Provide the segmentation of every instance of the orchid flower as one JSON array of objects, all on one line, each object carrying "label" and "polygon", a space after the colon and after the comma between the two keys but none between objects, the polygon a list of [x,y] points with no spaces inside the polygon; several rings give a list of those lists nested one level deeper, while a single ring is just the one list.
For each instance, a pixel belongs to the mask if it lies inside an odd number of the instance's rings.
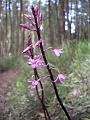
[{"label": "orchid flower", "polygon": [[35,22],[33,21],[32,16],[25,14],[24,13],[24,17],[28,19],[31,23],[34,28],[35,26]]},{"label": "orchid flower", "polygon": [[44,66],[44,64],[42,60],[41,61],[41,56],[37,55],[38,56],[34,56],[33,60],[32,58],[29,58],[28,62],[29,66],[30,64],[33,69],[41,66]]},{"label": "orchid flower", "polygon": [[[32,48],[33,44],[32,44],[28,46],[22,51],[22,53],[26,53],[27,52]],[[37,41],[34,46],[35,46],[35,47],[40,45],[40,42],[41,44],[43,40],[41,39]]]},{"label": "orchid flower", "polygon": [[39,84],[39,80],[34,80],[30,81],[27,81],[31,83],[33,89],[35,89],[38,84]]},{"label": "orchid flower", "polygon": [[35,42],[35,46],[39,46],[41,42],[42,44],[43,42],[43,40],[41,38],[40,40],[37,40],[36,44]]},{"label": "orchid flower", "polygon": [[[40,80],[46,79],[46,78],[50,76],[48,75],[45,76],[40,78],[36,80],[28,81],[28,82],[32,84],[32,88],[34,88],[38,85]],[[32,79],[33,78],[36,76],[32,75]]]},{"label": "orchid flower", "polygon": [[31,31],[31,30],[28,24],[21,24],[19,25],[23,28]]},{"label": "orchid flower", "polygon": [[52,49],[52,50],[56,56],[61,56],[59,55],[63,54],[63,49],[54,48],[56,49]]},{"label": "orchid flower", "polygon": [[24,17],[30,20],[32,19],[30,15],[24,14]]},{"label": "orchid flower", "polygon": [[32,44],[28,46],[22,51],[22,53],[26,53],[27,51],[31,49]]},{"label": "orchid flower", "polygon": [[57,82],[58,79],[62,85],[63,83],[64,85],[64,81],[66,80],[66,77],[62,74],[58,74],[58,75],[55,81],[53,82]]}]

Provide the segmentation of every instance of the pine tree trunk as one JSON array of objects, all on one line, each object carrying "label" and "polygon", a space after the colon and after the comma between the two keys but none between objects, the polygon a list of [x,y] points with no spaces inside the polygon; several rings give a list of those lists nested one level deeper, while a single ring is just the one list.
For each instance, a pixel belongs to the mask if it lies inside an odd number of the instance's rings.
[{"label": "pine tree trunk", "polygon": [[51,0],[48,0],[48,4],[49,16],[49,37],[50,35],[49,40],[50,38],[49,42],[53,47],[54,42],[53,29],[52,24],[53,26],[51,18],[51,10],[52,12],[51,7]]},{"label": "pine tree trunk", "polygon": [[60,18],[60,24],[61,36],[61,41],[63,41],[65,37],[65,13],[64,4],[65,6],[64,2],[66,1],[63,0],[59,0],[60,10],[59,16]]}]

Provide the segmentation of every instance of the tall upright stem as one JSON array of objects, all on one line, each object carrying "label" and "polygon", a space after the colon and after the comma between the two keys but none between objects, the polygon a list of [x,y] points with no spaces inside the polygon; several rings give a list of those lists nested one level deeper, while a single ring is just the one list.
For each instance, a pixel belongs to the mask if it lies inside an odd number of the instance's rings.
[{"label": "tall upright stem", "polygon": [[[45,116],[45,120],[47,120],[47,116],[45,111],[45,107],[44,102],[41,98],[39,94],[38,87],[39,86],[36,86],[36,90],[38,98],[40,101],[42,105],[43,111]],[[34,68],[35,79],[37,79],[37,76],[35,72],[35,70]],[[43,97],[42,96],[42,98],[43,98]]]},{"label": "tall upright stem", "polygon": [[[36,87],[37,94],[39,99],[42,104],[43,109],[44,111],[45,119],[47,120],[47,116],[49,120],[51,120],[50,116],[44,102],[44,95],[43,86],[40,80],[39,84],[40,82],[40,86],[42,90],[42,97],[40,97],[37,86]],[[37,69],[34,69],[34,73],[36,77],[36,79],[39,79],[39,75],[38,74]]]},{"label": "tall upright stem", "polygon": [[[58,91],[56,85],[53,81],[54,81],[54,78],[51,70],[48,63],[47,59],[45,55],[44,49],[42,43],[40,43],[40,48],[44,61],[47,68],[48,72],[50,76],[50,78],[52,82],[53,86],[57,99],[59,103],[66,115],[68,119],[69,120],[71,120],[71,118],[68,113],[64,105],[63,104],[63,103],[60,97],[59,96]],[[33,7],[32,9],[34,18],[36,26],[37,33],[38,39],[39,41],[41,38],[40,33],[40,29],[38,25],[37,18],[35,14],[35,11]]]},{"label": "tall upright stem", "polygon": [[[42,95],[41,96],[39,95],[38,86],[36,86],[36,90],[38,98],[40,101],[42,105],[43,110],[45,117],[46,120],[50,119],[48,120],[51,120],[50,116],[47,109],[45,105],[44,98],[44,93],[43,86],[41,81],[39,81],[40,86],[42,90]],[[32,70],[34,70],[35,80],[39,79],[39,76],[36,68],[34,69]],[[33,46],[31,50],[30,48],[30,55],[33,60],[34,53],[33,52]],[[29,38],[29,42],[31,43],[31,38]],[[48,119],[46,118],[48,117]],[[29,37],[30,37],[30,36],[29,35]]]}]

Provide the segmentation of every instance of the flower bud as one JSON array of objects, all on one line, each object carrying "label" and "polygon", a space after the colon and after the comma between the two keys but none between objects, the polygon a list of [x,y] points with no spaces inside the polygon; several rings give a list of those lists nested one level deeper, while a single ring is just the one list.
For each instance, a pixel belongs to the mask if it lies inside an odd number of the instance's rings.
[{"label": "flower bud", "polygon": [[43,13],[39,12],[39,20],[42,21],[42,14]]},{"label": "flower bud", "polygon": [[37,5],[33,6],[32,4],[32,7],[31,7],[33,15],[38,16],[38,6]]},{"label": "flower bud", "polygon": [[24,14],[24,17],[30,20],[32,19],[30,15]]},{"label": "flower bud", "polygon": [[30,25],[24,24],[20,24],[21,27],[28,30],[31,30],[29,26]]}]

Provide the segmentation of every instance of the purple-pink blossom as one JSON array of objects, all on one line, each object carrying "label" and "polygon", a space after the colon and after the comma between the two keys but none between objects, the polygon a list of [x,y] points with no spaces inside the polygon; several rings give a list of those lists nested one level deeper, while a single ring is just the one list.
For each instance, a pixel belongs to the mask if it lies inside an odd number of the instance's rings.
[{"label": "purple-pink blossom", "polygon": [[38,16],[39,20],[42,21],[43,17],[42,18],[42,13],[40,12],[39,11]]},{"label": "purple-pink blossom", "polygon": [[28,46],[22,51],[22,53],[26,53],[27,51],[31,49],[32,44]]},{"label": "purple-pink blossom", "polygon": [[[27,52],[32,48],[33,44],[31,44],[25,48],[22,52],[22,53],[26,53]],[[39,44],[43,42],[43,40],[41,39],[37,41],[34,46],[36,46],[34,47],[41,45]]]},{"label": "purple-pink blossom", "polygon": [[35,14],[37,17],[38,13],[38,6],[36,5],[33,6],[32,4],[32,7],[31,7],[33,15]]},{"label": "purple-pink blossom", "polygon": [[28,19],[31,23],[34,28],[35,26],[35,22],[33,21],[32,16],[25,14],[24,13],[24,17]]},{"label": "purple-pink blossom", "polygon": [[52,50],[56,56],[61,56],[59,55],[63,54],[63,49],[53,48]]},{"label": "purple-pink blossom", "polygon": [[35,15],[37,19],[38,22],[42,22],[42,13],[38,10],[38,6],[37,5],[35,6],[32,5],[32,11],[33,15]]},{"label": "purple-pink blossom", "polygon": [[41,56],[37,55],[35,55],[33,59],[31,58],[29,58],[28,62],[29,66],[30,64],[33,69],[41,66],[44,66],[44,64],[41,58]]},{"label": "purple-pink blossom", "polygon": [[30,20],[32,19],[30,15],[24,14],[24,17]]},{"label": "purple-pink blossom", "polygon": [[55,81],[53,82],[57,82],[57,80],[59,80],[61,84],[65,84],[64,83],[66,79],[66,77],[62,74],[58,74],[58,75]]},{"label": "purple-pink blossom", "polygon": [[34,80],[30,81],[27,81],[31,83],[33,89],[37,87],[36,86],[39,84],[39,80]]},{"label": "purple-pink blossom", "polygon": [[28,30],[31,30],[28,24],[20,24],[21,27]]},{"label": "purple-pink blossom", "polygon": [[36,44],[35,42],[35,46],[40,46],[40,43],[44,42],[43,41],[41,38],[40,40],[37,40]]}]

